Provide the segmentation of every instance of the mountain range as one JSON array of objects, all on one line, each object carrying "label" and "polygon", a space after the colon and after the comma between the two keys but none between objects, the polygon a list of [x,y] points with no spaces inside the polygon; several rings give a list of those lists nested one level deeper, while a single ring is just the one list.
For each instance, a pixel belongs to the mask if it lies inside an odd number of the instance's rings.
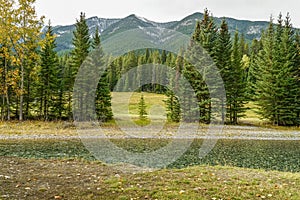
[{"label": "mountain range", "polygon": [[[101,35],[101,39],[104,40],[114,35],[131,29],[156,28],[162,28],[174,30],[189,36],[193,33],[197,21],[202,20],[203,14],[198,12],[190,15],[179,21],[175,21],[163,23],[154,22],[149,20],[142,17],[137,16],[133,14],[121,19],[109,19],[94,17],[89,18],[86,20],[88,25],[91,36],[95,33],[97,26]],[[265,21],[259,21],[239,20],[225,17],[229,26],[229,30],[232,35],[237,30],[245,36],[246,41],[251,41],[255,38],[259,38],[261,34],[262,30],[266,29],[269,23]],[[53,30],[57,37],[56,42],[57,42],[57,46],[56,50],[59,52],[65,52],[71,50],[73,47],[72,42],[73,32],[75,29],[75,24],[71,25],[65,26],[55,26]],[[215,22],[219,26],[223,18],[214,17]]]}]

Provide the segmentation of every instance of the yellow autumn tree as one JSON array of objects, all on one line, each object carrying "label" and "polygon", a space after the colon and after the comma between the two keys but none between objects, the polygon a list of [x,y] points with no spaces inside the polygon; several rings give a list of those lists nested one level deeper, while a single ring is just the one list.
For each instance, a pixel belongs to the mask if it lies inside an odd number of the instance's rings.
[{"label": "yellow autumn tree", "polygon": [[19,75],[19,70],[11,66],[15,60],[14,56],[12,54],[11,38],[9,34],[11,33],[10,31],[14,23],[14,11],[13,9],[14,1],[10,0],[0,0],[1,7],[0,8],[0,78],[0,84],[1,106],[1,120],[5,119],[10,120],[10,111],[11,103],[10,96],[13,94],[17,94],[18,89]]},{"label": "yellow autumn tree", "polygon": [[[34,6],[35,0],[19,0],[16,2],[12,0],[0,0],[2,8],[0,15],[1,19],[1,37],[0,44],[5,44],[1,42],[6,41],[11,54],[10,59],[11,64],[15,66],[19,73],[18,84],[18,88],[16,89],[16,93],[19,98],[19,120],[22,121],[24,113],[23,106],[24,108],[24,95],[25,93],[29,98],[30,94],[30,79],[35,72],[37,63],[39,56],[36,49],[40,46],[42,41],[41,36],[41,31],[43,23],[43,18],[38,18]],[[27,100],[27,108],[28,106],[29,99]]]}]

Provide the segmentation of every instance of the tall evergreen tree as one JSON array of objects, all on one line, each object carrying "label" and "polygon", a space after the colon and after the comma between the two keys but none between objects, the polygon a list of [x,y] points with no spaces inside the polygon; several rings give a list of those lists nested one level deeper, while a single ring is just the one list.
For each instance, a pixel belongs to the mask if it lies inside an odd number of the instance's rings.
[{"label": "tall evergreen tree", "polygon": [[57,91],[61,88],[58,88],[59,84],[58,79],[58,58],[57,54],[55,50],[56,47],[55,42],[55,38],[53,34],[53,30],[51,25],[49,21],[45,35],[45,42],[41,50],[41,69],[39,74],[40,78],[40,106],[40,110],[42,114],[44,120],[48,120],[52,118],[57,114],[55,112],[56,108],[58,99],[58,95]]},{"label": "tall evergreen tree", "polygon": [[[296,67],[297,75],[295,76],[300,77],[300,40],[299,29],[296,33],[295,40],[296,50],[297,54],[296,52],[296,59],[295,57],[296,63],[295,62]],[[300,105],[300,85],[298,88],[299,92],[298,90],[298,95],[297,99],[298,103],[296,104]],[[300,119],[300,111],[298,111],[297,114],[297,119]],[[299,127],[299,124],[298,125]]]},{"label": "tall evergreen tree", "polygon": [[298,115],[299,111],[299,80],[297,62],[298,51],[295,45],[295,35],[291,25],[289,16],[287,15],[284,26],[280,14],[277,27],[276,29],[271,19],[271,21],[268,30],[262,39],[263,47],[255,61],[256,67],[258,70],[256,85],[256,95],[258,104],[261,108],[260,113],[263,117],[270,120],[275,125],[298,125],[299,123]]},{"label": "tall evergreen tree", "polygon": [[246,90],[247,92],[247,86],[245,78],[246,77],[245,72],[242,65],[242,62],[243,52],[239,50],[241,49],[241,45],[245,45],[244,44],[239,42],[239,38],[238,33],[236,31],[232,48],[230,76],[232,77],[232,78],[227,85],[225,82],[226,87],[225,85],[227,96],[227,101],[228,103],[227,112],[229,116],[229,122],[233,124],[237,124],[239,118],[244,116],[245,110],[244,104],[247,103]]},{"label": "tall evergreen tree", "polygon": [[67,105],[66,93],[67,89],[66,88],[66,78],[65,74],[67,67],[67,61],[68,57],[66,56],[63,56],[59,57],[59,65],[57,73],[58,77],[57,88],[58,88],[57,93],[58,91],[58,98],[55,105],[57,116],[59,119],[63,119],[67,116],[66,103]]},{"label": "tall evergreen tree", "polygon": [[107,73],[108,72],[104,72],[98,84],[96,92],[96,98],[95,102],[96,106],[95,105],[97,117],[101,122],[106,122],[113,119],[113,115],[111,107],[111,97],[108,80]]},{"label": "tall evergreen tree", "polygon": [[276,42],[279,43],[277,52],[276,56],[275,54],[277,62],[281,64],[277,66],[279,70],[279,74],[277,76],[277,82],[276,86],[278,90],[278,104],[276,118],[276,124],[281,125],[299,125],[300,121],[297,115],[298,115],[300,109],[299,104],[299,86],[300,81],[298,71],[297,60],[298,52],[297,48],[295,44],[295,34],[293,28],[291,24],[291,20],[288,13],[284,21],[284,25],[282,33],[277,33],[281,35],[280,40]]},{"label": "tall evergreen tree", "polygon": [[[209,14],[208,10],[205,8],[204,15],[202,21],[198,22],[192,37],[191,43],[186,52],[185,57],[189,62],[184,62],[183,74],[189,81],[198,99],[199,103],[200,118],[200,122],[209,123],[211,119],[211,105],[210,94],[206,82],[209,78],[209,74],[214,72],[210,72],[210,67],[211,63],[208,61],[207,56],[215,57],[215,50],[217,38],[217,29],[215,23],[213,19]],[[207,53],[203,51],[203,47],[207,52]],[[182,114],[184,120],[184,111]],[[193,116],[193,113],[188,115]],[[182,108],[185,106],[181,106]],[[191,111],[192,113],[195,111]]]},{"label": "tall evergreen tree", "polygon": [[275,33],[273,19],[271,19],[268,29],[264,35],[263,33],[262,40],[263,47],[261,51],[260,51],[255,59],[255,63],[254,63],[256,83],[255,84],[255,99],[261,108],[259,112],[263,117],[271,120],[275,124],[275,120],[274,115],[276,112],[276,90],[275,86],[276,82],[276,74],[278,73],[274,67],[275,59],[274,59],[276,43],[275,42]]},{"label": "tall evergreen tree", "polygon": [[[75,80],[77,74],[80,67],[83,63],[87,57],[89,53],[91,45],[90,37],[89,33],[89,29],[86,22],[85,15],[84,13],[80,13],[80,18],[76,23],[75,27],[76,27],[75,31],[73,33],[74,37],[73,38],[73,42],[74,48],[71,53],[70,78],[70,85],[73,87]],[[75,109],[79,112],[76,116],[83,116],[83,94],[79,91],[74,91],[74,93],[78,95],[71,98],[78,101],[73,101],[73,110]],[[77,89],[81,90],[86,86],[82,85],[77,88]],[[70,88],[68,88],[72,91],[74,89]],[[77,105],[74,104],[77,103]]]},{"label": "tall evergreen tree", "polygon": [[[102,122],[106,122],[113,119],[113,115],[111,107],[111,97],[109,80],[109,71],[106,69],[104,69],[105,65],[111,62],[106,62],[107,59],[102,49],[100,36],[98,30],[97,30],[93,38],[93,49],[94,47],[93,56],[94,60],[93,65],[97,65],[96,68],[97,69],[103,73],[101,77],[97,86],[96,95],[95,106],[97,118]],[[116,73],[111,71],[110,73],[111,73],[115,74]]]},{"label": "tall evergreen tree", "polygon": [[[184,57],[183,59],[184,54],[183,49],[181,49],[177,57],[175,65],[175,75],[173,70],[172,72],[171,70],[171,74],[168,75],[169,79],[169,90],[167,90],[166,94],[168,97],[166,101],[164,102],[166,103],[167,117],[170,122],[179,122],[181,118],[181,110],[179,100],[177,96],[175,94],[179,92],[180,92],[180,87],[179,89],[180,83],[179,83],[184,65]],[[167,62],[171,62],[171,55],[170,53],[167,60],[170,60],[170,61]]]},{"label": "tall evergreen tree", "polygon": [[[227,107],[227,114],[230,116],[232,115],[232,111],[233,93],[233,88],[232,86],[236,80],[235,79],[234,74],[234,70],[232,69],[231,60],[232,48],[231,41],[231,37],[229,32],[227,23],[225,19],[223,19],[221,25],[220,30],[218,33],[216,41],[214,60],[215,60],[215,63],[219,70],[224,83],[225,88],[226,92],[226,96],[227,102],[222,102],[222,121],[226,121],[225,111]],[[229,122],[232,123],[232,118],[233,117],[229,117]]]}]

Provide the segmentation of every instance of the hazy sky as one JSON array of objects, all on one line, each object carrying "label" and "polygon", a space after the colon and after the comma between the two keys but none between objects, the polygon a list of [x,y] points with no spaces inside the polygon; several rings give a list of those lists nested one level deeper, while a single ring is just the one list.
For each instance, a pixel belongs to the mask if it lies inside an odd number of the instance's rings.
[{"label": "hazy sky", "polygon": [[180,20],[186,16],[195,12],[203,12],[204,8],[208,8],[212,12],[214,16],[221,17],[225,16],[239,19],[260,20],[268,21],[271,14],[276,17],[277,17],[280,11],[285,16],[288,11],[292,18],[292,22],[294,26],[300,27],[300,0],[234,0],[37,0],[36,8],[39,15],[45,15],[47,19],[51,19],[53,25],[62,25],[73,24],[78,17],[81,11],[86,13],[87,18],[88,17],[96,16],[106,18],[122,18],[132,14],[137,14],[138,16],[142,16],[150,20],[161,22],[176,20]]}]

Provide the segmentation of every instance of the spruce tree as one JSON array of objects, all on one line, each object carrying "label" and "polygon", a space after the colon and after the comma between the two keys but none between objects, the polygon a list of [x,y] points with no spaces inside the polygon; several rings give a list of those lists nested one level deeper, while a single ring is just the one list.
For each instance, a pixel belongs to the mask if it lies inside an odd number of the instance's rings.
[{"label": "spruce tree", "polygon": [[236,31],[232,48],[231,65],[230,72],[231,70],[230,76],[232,77],[228,84],[226,82],[225,85],[227,96],[227,101],[228,103],[227,112],[229,116],[229,122],[233,124],[237,124],[239,118],[244,116],[245,109],[243,104],[247,103],[246,93],[247,89],[246,86],[247,86],[245,78],[246,77],[244,69],[242,67],[242,62],[243,52],[239,50],[241,49],[241,45],[245,45],[244,44],[239,42],[239,38],[238,33]]},{"label": "spruce tree", "polygon": [[239,41],[240,45],[239,43],[240,48],[240,52],[242,56],[247,55],[249,56],[249,46],[247,42],[246,43],[244,34],[241,34],[240,39],[240,43]]},{"label": "spruce tree", "polygon": [[298,52],[295,43],[295,34],[291,22],[289,15],[287,15],[284,21],[284,25],[279,42],[277,56],[276,61],[281,64],[277,67],[279,68],[279,73],[277,77],[278,97],[279,103],[278,101],[277,124],[280,125],[298,125],[300,119],[296,117],[299,112],[299,81],[297,61]]},{"label": "spruce tree", "polygon": [[[214,72],[210,72],[210,68],[211,62],[206,58],[210,55],[213,59],[215,55],[215,49],[217,38],[217,29],[215,23],[213,19],[209,14],[208,10],[205,8],[204,15],[202,21],[198,22],[194,32],[189,46],[186,52],[185,57],[188,62],[184,62],[183,74],[190,83],[195,93],[199,103],[200,118],[200,122],[207,123],[211,122],[211,105],[210,94],[206,82],[210,79],[209,74]],[[194,115],[195,108],[190,108],[190,116]],[[182,112],[183,121],[186,113]],[[183,104],[180,108],[185,109]],[[203,47],[207,52],[207,53],[203,51]],[[185,91],[190,93],[193,91]],[[217,82],[216,86],[219,84]],[[186,104],[190,104],[190,102]]]},{"label": "spruce tree", "polygon": [[222,77],[226,92],[226,96],[227,102],[222,102],[222,121],[226,121],[225,111],[227,107],[227,114],[230,116],[228,121],[232,124],[232,106],[234,98],[233,93],[233,85],[236,80],[235,81],[234,73],[235,73],[233,69],[232,68],[231,60],[232,48],[231,41],[231,37],[229,32],[227,23],[225,19],[223,19],[221,25],[220,30],[218,33],[216,41],[214,60],[216,65],[218,68]]},{"label": "spruce tree", "polygon": [[[179,100],[177,96],[175,94],[179,92],[179,83],[181,76],[182,71],[184,64],[184,59],[183,57],[184,53],[182,49],[181,49],[177,57],[175,65],[175,75],[173,71],[169,71],[173,73],[168,74],[169,81],[168,82],[169,88],[166,93],[167,97],[168,97],[166,101],[165,101],[167,113],[167,117],[168,121],[177,123],[180,121],[181,117],[181,110]],[[167,62],[171,64],[169,64],[171,68],[172,66],[172,54],[167,55]]]},{"label": "spruce tree", "polygon": [[[83,63],[89,54],[90,49],[91,45],[90,37],[89,33],[89,29],[86,22],[85,15],[84,13],[80,13],[80,18],[76,23],[75,27],[76,27],[75,31],[73,33],[74,37],[73,38],[73,42],[74,48],[71,53],[70,78],[70,85],[73,87],[75,80],[77,74],[80,67]],[[80,117],[83,116],[84,111],[83,104],[84,104],[83,99],[83,95],[82,91],[75,91],[74,89],[74,94],[76,94],[73,98],[74,102],[73,103],[73,110],[79,111],[76,113],[76,117]],[[84,85],[85,81],[81,80],[83,85],[78,85],[77,90],[82,90],[88,86]],[[85,120],[83,119],[76,119],[79,120]]]},{"label": "spruce tree", "polygon": [[250,51],[250,65],[248,71],[246,83],[247,83],[247,94],[248,100],[253,101],[255,101],[255,94],[256,78],[258,69],[256,68],[258,67],[255,62],[257,58],[258,53],[262,50],[262,41],[260,40],[254,39],[251,44]]},{"label": "spruce tree", "polygon": [[93,36],[92,44],[92,48],[94,49],[100,46],[101,45],[101,41],[99,31],[98,25],[96,29],[96,30]]},{"label": "spruce tree", "polygon": [[58,98],[55,106],[57,115],[59,119],[62,119],[66,117],[67,116],[66,103],[67,105],[66,93],[67,89],[66,88],[66,84],[67,78],[64,76],[67,74],[65,74],[67,67],[67,61],[68,57],[66,56],[61,56],[59,59],[59,68],[57,72],[58,76],[58,80],[57,84],[58,90]]},{"label": "spruce tree", "polygon": [[[297,70],[296,76],[299,77],[298,81],[300,78],[300,40],[299,29],[296,33],[295,38],[296,54],[296,59],[295,57],[296,63],[295,62],[296,68],[296,72]],[[300,105],[300,82],[297,84],[299,85],[298,88],[298,94],[296,98],[297,100],[297,105]],[[297,119],[300,119],[300,110],[298,110],[296,116],[297,114]],[[299,126],[300,122],[299,121],[297,125]]]},{"label": "spruce tree", "polygon": [[144,95],[142,94],[140,99],[138,107],[139,109],[139,119],[140,121],[144,121],[147,120],[147,116],[148,114],[146,110],[147,106],[146,108],[145,98],[144,100]]},{"label": "spruce tree", "polygon": [[[92,64],[95,65],[96,69],[101,72],[103,73],[101,77],[97,86],[95,102],[95,107],[96,111],[97,119],[102,122],[106,122],[113,119],[113,115],[111,107],[111,102],[110,83],[109,78],[114,78],[116,78],[111,76],[115,75],[115,71],[109,71],[108,69],[104,69],[105,66],[107,62],[106,62],[108,58],[105,56],[101,45],[101,40],[98,29],[97,27],[95,34],[94,33],[92,44],[93,50],[92,54],[93,60]],[[109,76],[109,73],[113,74]],[[115,68],[110,68],[111,70]],[[113,81],[112,79],[110,80]]]},{"label": "spruce tree", "polygon": [[263,48],[258,54],[255,60],[254,66],[255,70],[255,79],[256,77],[255,90],[256,94],[255,95],[256,101],[260,108],[258,113],[263,117],[270,120],[275,124],[275,116],[277,104],[276,89],[276,74],[279,72],[274,68],[275,58],[274,59],[276,43],[275,42],[275,33],[273,19],[271,19],[268,29],[264,35],[263,33],[262,40]]},{"label": "spruce tree", "polygon": [[125,77],[124,83],[122,83],[122,90],[123,92],[128,91],[130,91],[133,87],[135,83],[135,78],[133,77],[128,77],[128,74],[125,73],[132,69],[137,67],[138,60],[137,57],[136,53],[133,51],[131,51],[125,56],[123,60],[123,64],[121,74],[126,74]]},{"label": "spruce tree", "polygon": [[74,35],[72,44],[74,45],[74,48],[71,53],[72,59],[72,65],[74,72],[72,73],[76,74],[79,68],[88,55],[91,45],[90,37],[89,33],[89,29],[86,22],[85,16],[84,12],[80,14],[80,18],[81,19],[77,20],[76,25],[75,24],[76,29],[73,33],[73,35]]},{"label": "spruce tree", "polygon": [[270,120],[275,125],[299,125],[299,120],[298,116],[299,110],[299,75],[297,61],[298,51],[295,44],[295,35],[291,25],[289,16],[287,16],[284,25],[280,14],[277,27],[275,29],[272,21],[271,21],[268,30],[262,39],[263,47],[255,61],[257,72],[256,77],[256,92],[257,102],[261,109],[259,113],[265,118]]},{"label": "spruce tree", "polygon": [[113,115],[111,107],[111,97],[108,80],[107,73],[108,72],[104,72],[99,82],[97,87],[95,104],[96,112],[98,120],[102,122],[106,122],[113,119]]},{"label": "spruce tree", "polygon": [[217,29],[216,25],[212,16],[210,16],[208,9],[205,9],[203,18],[199,25],[197,25],[196,29],[193,35],[193,40],[199,42],[202,47],[209,53],[212,58],[214,58],[215,54],[215,50],[217,38]]},{"label": "spruce tree", "polygon": [[151,85],[152,91],[150,92],[157,93],[161,90],[161,88],[159,84],[155,84],[160,80],[158,79],[162,78],[160,73],[158,69],[158,64],[162,63],[161,62],[160,58],[160,54],[158,50],[154,50],[156,51],[153,51],[151,58],[152,56],[152,75],[151,79],[152,77],[151,83],[152,83]]},{"label": "spruce tree", "polygon": [[176,122],[176,123],[180,122],[181,116],[181,111],[180,104],[178,98],[174,93],[173,91],[167,91],[167,93],[166,93],[168,97],[166,101],[165,100],[166,105],[167,117],[168,121],[172,122]]},{"label": "spruce tree", "polygon": [[55,50],[56,47],[55,42],[55,38],[53,34],[52,26],[49,21],[45,35],[44,44],[41,50],[41,69],[39,74],[40,78],[40,85],[39,89],[40,95],[40,109],[42,113],[44,120],[48,120],[57,116],[56,109],[57,104],[59,96],[58,93],[59,88],[58,85],[59,81],[58,70],[59,72],[58,65],[58,58],[57,54]]}]

